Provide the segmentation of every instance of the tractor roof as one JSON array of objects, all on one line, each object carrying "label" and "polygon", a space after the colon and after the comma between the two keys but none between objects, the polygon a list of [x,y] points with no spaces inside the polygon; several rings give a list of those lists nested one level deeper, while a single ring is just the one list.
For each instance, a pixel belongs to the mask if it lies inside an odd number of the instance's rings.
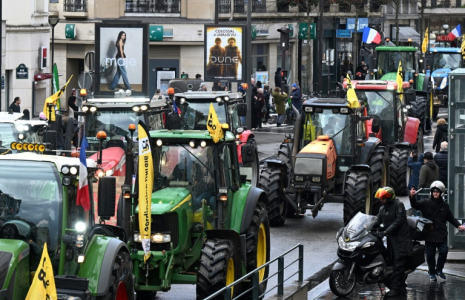
[{"label": "tractor roof", "polygon": [[160,108],[166,106],[166,101],[162,99],[152,100],[148,98],[144,97],[137,98],[131,97],[127,97],[123,98],[99,98],[89,99],[82,105],[92,105],[98,108],[126,108],[131,109],[133,106],[138,105],[146,104],[153,108],[159,107]]},{"label": "tractor roof", "polygon": [[306,100],[303,105],[306,106],[310,106],[329,107],[348,107],[348,103],[346,99],[336,98],[311,98],[307,100]]},{"label": "tractor roof", "polygon": [[[0,160],[11,160],[28,161],[51,162],[55,164],[58,170],[61,170],[62,166],[75,166],[79,167],[80,163],[79,158],[59,156],[53,155],[47,155],[39,154],[32,152],[24,152],[22,153],[6,155],[1,155]],[[97,167],[95,161],[91,159],[87,159],[87,166],[93,168]]]},{"label": "tractor roof", "polygon": [[[372,80],[353,80],[352,83],[354,87],[354,89],[367,90],[393,90],[393,91],[397,90],[398,84],[394,81]],[[407,82],[403,82],[403,88],[406,89],[410,88],[410,84]],[[347,88],[347,85],[345,81],[344,84],[344,88]]]},{"label": "tractor roof", "polygon": [[374,49],[378,52],[414,52],[418,51],[418,49],[417,47],[409,46],[379,46]]},{"label": "tractor roof", "polygon": [[[212,138],[208,130],[168,130],[164,129],[162,130],[156,130],[150,131],[150,135],[152,139],[159,139],[157,138],[166,139],[173,139],[175,140],[188,139],[211,140]],[[225,141],[234,141],[235,137],[233,133],[228,130],[225,134]]]},{"label": "tractor roof", "polygon": [[23,117],[23,113],[14,113],[4,112],[0,112],[0,122],[6,123],[10,123],[17,120],[21,119]]},{"label": "tractor roof", "polygon": [[215,102],[217,98],[221,96],[222,100],[229,101],[225,99],[225,97],[229,97],[229,99],[233,100],[238,99],[242,99],[242,95],[238,93],[232,93],[229,91],[193,91],[188,91],[190,92],[176,93],[174,96],[177,98],[184,98],[189,102]]},{"label": "tractor roof", "polygon": [[461,53],[461,48],[455,48],[437,47],[432,47],[428,50],[430,50],[430,52],[434,53],[438,52],[443,53]]}]

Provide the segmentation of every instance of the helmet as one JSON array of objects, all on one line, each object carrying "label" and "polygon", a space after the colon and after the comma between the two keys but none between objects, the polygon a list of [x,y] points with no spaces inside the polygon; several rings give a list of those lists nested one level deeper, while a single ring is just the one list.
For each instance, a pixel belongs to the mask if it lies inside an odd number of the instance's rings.
[{"label": "helmet", "polygon": [[431,195],[432,195],[433,190],[439,190],[441,194],[441,196],[444,192],[446,188],[444,184],[441,181],[437,180],[432,183],[430,187]]},{"label": "helmet", "polygon": [[395,199],[395,192],[393,188],[389,187],[384,187],[378,189],[375,195],[375,198],[382,199],[386,199],[389,201],[391,201]]}]

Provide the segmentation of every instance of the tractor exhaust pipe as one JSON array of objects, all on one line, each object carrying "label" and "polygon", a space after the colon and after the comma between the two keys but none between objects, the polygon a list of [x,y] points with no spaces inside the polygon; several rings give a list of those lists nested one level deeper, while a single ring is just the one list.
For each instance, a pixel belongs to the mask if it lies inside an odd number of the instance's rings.
[{"label": "tractor exhaust pipe", "polygon": [[300,137],[301,129],[301,122],[302,117],[299,111],[299,110],[296,109],[294,105],[292,105],[292,108],[296,117],[296,120],[294,126],[294,132],[292,156],[292,166],[296,165],[295,164],[295,159],[298,152],[298,148],[296,145],[295,141],[298,141]]}]

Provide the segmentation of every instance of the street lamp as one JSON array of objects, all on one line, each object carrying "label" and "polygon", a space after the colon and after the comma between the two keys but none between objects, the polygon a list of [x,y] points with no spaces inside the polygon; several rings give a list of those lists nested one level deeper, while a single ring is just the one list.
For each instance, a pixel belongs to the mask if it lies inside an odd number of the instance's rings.
[{"label": "street lamp", "polygon": [[446,41],[447,37],[447,30],[449,29],[449,25],[447,24],[443,24],[443,28],[445,32],[444,43],[444,47],[447,47]]},{"label": "street lamp", "polygon": [[[56,25],[57,25],[59,21],[59,17],[49,17],[48,22],[49,24],[52,28],[52,35],[51,54],[51,73],[53,73],[54,61],[54,29]],[[53,84],[51,94],[53,95]]]}]

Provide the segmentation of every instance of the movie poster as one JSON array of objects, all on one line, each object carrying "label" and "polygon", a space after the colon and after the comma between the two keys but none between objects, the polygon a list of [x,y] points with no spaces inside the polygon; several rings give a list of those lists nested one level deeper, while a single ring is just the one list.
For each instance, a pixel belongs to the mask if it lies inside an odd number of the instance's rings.
[{"label": "movie poster", "polygon": [[244,30],[244,26],[235,26],[225,27],[221,26],[206,25],[205,28],[205,81],[226,81],[230,82],[243,80],[243,67],[242,58],[244,47],[243,34]]},{"label": "movie poster", "polygon": [[124,90],[124,91],[131,90],[132,95],[147,95],[148,65],[148,58],[147,54],[148,44],[148,33],[147,26],[143,24],[114,24],[96,23],[96,56],[95,60],[96,64],[96,82],[95,93],[101,95],[114,95],[115,91]]}]

